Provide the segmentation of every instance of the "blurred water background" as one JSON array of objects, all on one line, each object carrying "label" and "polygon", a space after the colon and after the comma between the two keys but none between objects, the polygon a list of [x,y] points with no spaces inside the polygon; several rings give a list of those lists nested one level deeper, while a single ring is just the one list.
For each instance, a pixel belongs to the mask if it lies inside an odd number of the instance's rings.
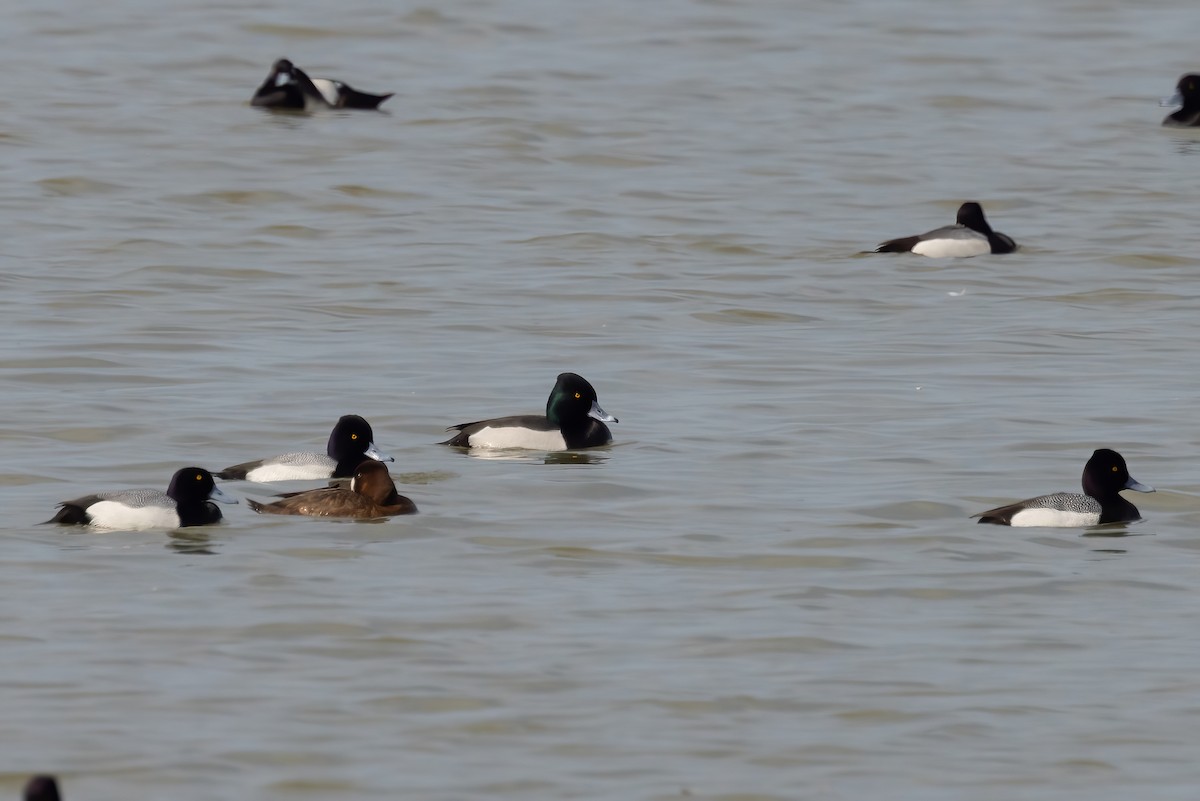
[{"label": "blurred water background", "polygon": [[[0,426],[2,755],[0,773],[10,798],[31,771],[58,771],[71,801],[267,799],[842,799],[1195,799],[1200,468],[1195,413],[1200,264],[1196,231],[1200,134],[1160,129],[1157,102],[1196,61],[1193,3],[679,0],[593,4],[507,0],[415,4],[53,0],[0,10],[0,210],[0,373],[7,412]],[[97,490],[164,485],[180,465],[213,468],[323,442],[344,413],[364,414],[421,515],[370,524],[256,517],[243,503],[217,528],[101,535],[40,526],[60,500]],[[584,374],[618,423],[613,447],[577,454],[476,458],[437,445],[447,424],[541,409],[557,373]],[[1004,501],[1077,486],[1082,465],[1095,447],[1115,447],[1157,495],[1133,497],[1147,521],[1112,531],[977,527],[968,515]],[[276,57],[370,92],[396,91],[380,113],[271,114],[246,105]],[[1020,253],[955,261],[861,254],[882,240],[947,224],[962,200],[978,200]],[[230,483],[234,495],[264,498],[272,488]]]}]

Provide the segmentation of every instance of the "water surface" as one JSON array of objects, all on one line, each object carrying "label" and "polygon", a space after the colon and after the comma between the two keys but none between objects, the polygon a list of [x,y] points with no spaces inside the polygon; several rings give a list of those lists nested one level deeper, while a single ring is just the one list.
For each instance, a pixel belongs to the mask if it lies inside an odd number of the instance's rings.
[{"label": "water surface", "polygon": [[[154,5],[128,0],[101,5],[60,2],[0,12],[0,56],[8,75],[0,130],[6,235],[0,246],[0,367],[9,413],[0,428],[0,496],[6,511],[0,670],[7,736],[1,764],[10,796],[31,771],[60,772],[69,799],[718,799],[1194,798],[1197,506],[1195,175],[1200,137],[1160,128],[1157,101],[1188,70],[1195,8],[1178,0],[1136,5],[710,2],[575,4],[507,0],[386,8],[362,4]],[[239,505],[222,526],[173,532],[89,534],[37,526],[63,497],[129,486],[161,486],[185,463],[213,468],[323,442],[344,413],[366,415],[421,515],[370,524],[259,517]],[[483,459],[436,445],[448,424],[539,409],[562,370],[587,376],[618,423],[613,446],[584,454]],[[967,516],[1001,502],[1076,486],[1094,448],[1115,447],[1156,495],[1134,497],[1148,520],[1125,529],[1086,532],[978,527]],[[311,71],[394,96],[380,113],[269,114],[246,104],[274,59],[285,55]],[[958,261],[861,254],[880,241],[949,223],[962,200],[978,200],[1020,253]],[[264,499],[272,488],[229,483],[234,494]]]}]

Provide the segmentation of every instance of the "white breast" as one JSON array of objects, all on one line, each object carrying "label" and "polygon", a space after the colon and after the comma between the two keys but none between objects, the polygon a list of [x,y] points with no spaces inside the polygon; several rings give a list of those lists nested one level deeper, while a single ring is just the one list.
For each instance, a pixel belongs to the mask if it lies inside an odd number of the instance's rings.
[{"label": "white breast", "polygon": [[917,243],[912,249],[912,253],[934,258],[955,258],[968,257],[986,254],[992,252],[988,240],[984,237],[977,235],[979,237],[959,238],[929,239]]},{"label": "white breast", "polygon": [[567,449],[565,441],[560,431],[538,431],[524,428],[510,427],[498,428],[486,427],[469,436],[470,447],[495,449],[510,448],[551,451],[562,451]]},{"label": "white breast", "polygon": [[324,464],[310,464],[306,465],[288,464],[266,464],[247,472],[246,479],[250,481],[266,483],[282,481],[299,480],[316,480],[330,478],[333,472],[333,466]]},{"label": "white breast", "polygon": [[337,82],[327,79],[315,78],[311,81],[325,100],[331,106],[338,106],[340,95]]},{"label": "white breast", "polygon": [[86,510],[91,519],[91,525],[98,528],[126,530],[169,529],[179,528],[180,522],[178,514],[174,509],[157,506],[130,507],[118,502],[103,500],[93,504]]},{"label": "white breast", "polygon": [[1084,512],[1070,511],[1048,508],[1031,508],[1020,511],[1012,516],[1010,525],[1016,527],[1086,527],[1098,524],[1100,517],[1099,512]]}]

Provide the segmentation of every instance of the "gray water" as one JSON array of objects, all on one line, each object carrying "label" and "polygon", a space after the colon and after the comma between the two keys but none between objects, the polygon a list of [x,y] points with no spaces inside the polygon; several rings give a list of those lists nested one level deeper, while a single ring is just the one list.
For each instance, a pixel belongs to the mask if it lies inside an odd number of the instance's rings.
[{"label": "gray water", "polygon": [[[1160,128],[1157,101],[1195,61],[1195,2],[746,2],[575,3],[499,0],[388,7],[367,3],[63,2],[0,10],[0,180],[0,366],[8,414],[0,427],[2,780],[8,798],[31,771],[59,772],[69,801],[124,799],[872,799],[1195,799],[1195,732],[1200,721],[1196,379],[1200,280],[1195,189],[1200,135]],[[96,490],[164,485],[181,465],[221,466],[302,447],[320,449],[338,415],[364,414],[420,515],[372,523],[257,517],[242,503],[221,526],[172,532],[90,533],[40,526],[60,500]],[[437,445],[447,424],[542,409],[557,372],[584,374],[618,423],[613,446],[580,454],[477,458]],[[1040,492],[1072,489],[1094,448],[1115,447],[1156,494],[1133,496],[1147,520],[1116,530],[1007,529],[975,525],[969,514]],[[380,113],[270,114],[246,105],[274,59],[286,55],[311,72],[394,96]],[[882,240],[947,224],[962,200],[978,200],[1020,253],[955,261],[861,254]],[[265,498],[272,488],[229,482],[235,496]]]}]

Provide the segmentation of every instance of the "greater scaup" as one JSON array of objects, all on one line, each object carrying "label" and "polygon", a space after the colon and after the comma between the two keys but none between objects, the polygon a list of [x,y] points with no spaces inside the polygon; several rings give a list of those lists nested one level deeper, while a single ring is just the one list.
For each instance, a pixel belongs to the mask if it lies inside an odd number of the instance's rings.
[{"label": "greater scaup", "polygon": [[1178,105],[1182,107],[1165,117],[1162,122],[1163,126],[1184,127],[1195,127],[1200,126],[1200,75],[1194,74],[1188,74],[1181,77],[1178,82],[1175,95],[1163,101],[1161,105]]},{"label": "greater scaup", "polygon": [[269,75],[256,92],[251,101],[253,106],[299,110],[311,110],[322,107],[330,108],[375,109],[394,94],[375,95],[357,91],[348,85],[335,80],[318,78],[313,79],[287,59],[281,59],[275,62]]},{"label": "greater scaup", "polygon": [[214,524],[222,519],[221,510],[210,501],[237,504],[237,500],[216,486],[211,473],[203,468],[187,467],[175,473],[166,492],[152,489],[138,489],[100,493],[62,502],[59,511],[47,522],[68,525],[88,525],[98,528],[128,530],[167,529]]},{"label": "greater scaup", "polygon": [[334,486],[287,494],[281,500],[267,504],[247,499],[249,505],[255,512],[272,514],[354,518],[377,518],[417,512],[415,504],[408,498],[399,494],[387,469],[381,462],[368,460],[361,463],[355,471],[348,488]]},{"label": "greater scaup", "polygon": [[227,467],[216,474],[224,480],[248,480],[263,483],[291,480],[307,480],[349,477],[365,457],[384,462],[392,462],[395,458],[381,452],[373,443],[373,432],[369,423],[359,415],[345,415],[338,420],[328,439],[326,454],[311,452],[295,452]]},{"label": "greater scaup", "polygon": [[561,373],[548,399],[545,415],[522,415],[496,418],[451,426],[446,431],[457,430],[458,434],[443,443],[460,447],[497,449],[510,448],[550,451],[572,450],[609,444],[612,438],[606,423],[616,423],[618,419],[606,413],[598,404],[596,392],[588,381],[573,373]]},{"label": "greater scaup", "polygon": [[1018,247],[1010,237],[994,231],[986,220],[981,205],[975,202],[966,202],[961,205],[958,211],[955,225],[935,229],[919,235],[894,239],[881,243],[874,252],[881,253],[909,252],[934,258],[967,257],[990,253],[1003,254],[1014,252]]},{"label": "greater scaup", "polygon": [[1138,509],[1118,493],[1125,489],[1141,492],[1155,492],[1153,488],[1136,481],[1129,473],[1124,458],[1112,449],[1097,449],[1083,469],[1082,482],[1084,493],[1059,493],[1041,496],[992,509],[973,516],[979,518],[978,522],[1025,527],[1033,526],[1052,527],[1084,527],[1117,522],[1131,522],[1141,519]]}]

